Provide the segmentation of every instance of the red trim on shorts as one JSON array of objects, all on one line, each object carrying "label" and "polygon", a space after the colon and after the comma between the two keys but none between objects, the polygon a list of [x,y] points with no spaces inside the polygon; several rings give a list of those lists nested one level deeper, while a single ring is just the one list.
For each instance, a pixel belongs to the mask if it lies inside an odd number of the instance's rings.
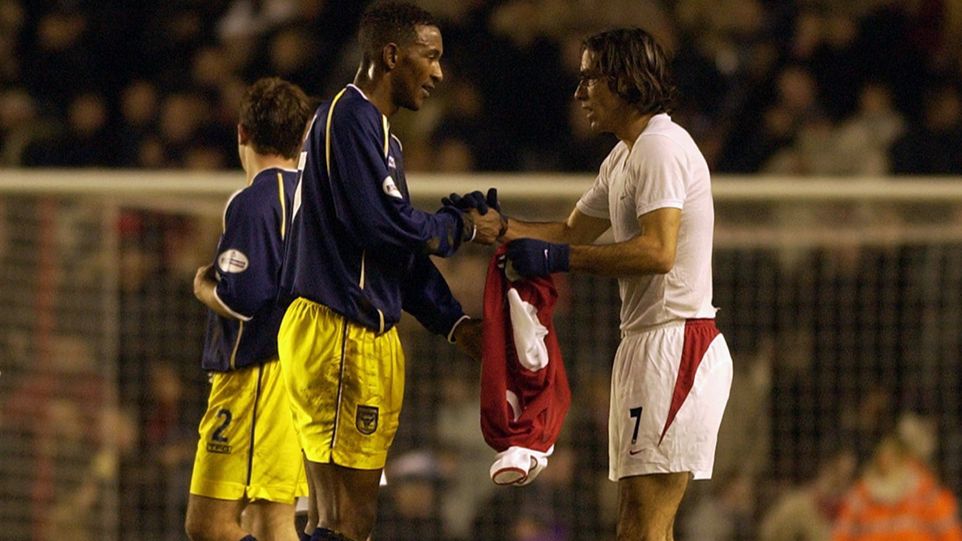
[{"label": "red trim on shorts", "polygon": [[670,408],[658,444],[660,445],[674,419],[690,392],[694,382],[696,372],[709,346],[720,332],[715,325],[715,319],[688,319],[685,324],[683,349],[680,360],[679,369],[672,396]]}]

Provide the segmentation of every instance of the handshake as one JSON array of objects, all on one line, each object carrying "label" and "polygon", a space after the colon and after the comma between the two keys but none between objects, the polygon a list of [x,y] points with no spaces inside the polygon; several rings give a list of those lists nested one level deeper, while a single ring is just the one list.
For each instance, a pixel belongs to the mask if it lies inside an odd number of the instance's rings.
[{"label": "handshake", "polygon": [[[461,195],[453,193],[441,200],[444,206],[456,208],[461,213],[464,224],[464,228],[468,233],[465,239],[483,244],[492,244],[504,236],[508,228],[508,218],[502,214],[496,188],[490,188],[486,196],[479,191],[472,192]],[[492,208],[495,212],[489,214]]]},{"label": "handshake", "polygon": [[[508,218],[502,213],[496,188],[490,188],[486,195],[476,191],[460,195],[453,193],[442,199],[442,204],[447,207],[453,207],[462,213],[466,230],[472,231],[468,239],[483,244],[491,244],[497,241],[502,241],[508,230],[509,224]],[[570,247],[566,244],[557,244],[530,238],[519,238],[509,243],[505,254],[507,261],[516,273],[523,277],[547,276],[555,272],[565,272],[569,271]]]}]

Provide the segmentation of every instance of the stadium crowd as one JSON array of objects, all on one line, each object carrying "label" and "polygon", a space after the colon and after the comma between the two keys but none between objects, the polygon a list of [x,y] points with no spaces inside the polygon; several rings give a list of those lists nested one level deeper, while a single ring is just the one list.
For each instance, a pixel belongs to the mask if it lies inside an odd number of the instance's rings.
[{"label": "stadium crowd", "polygon": [[[674,55],[680,101],[674,117],[689,128],[717,173],[767,172],[804,175],[951,174],[962,173],[962,6],[945,0],[804,0],[652,0],[648,1],[516,0],[451,2],[428,0],[421,3],[441,18],[445,41],[446,79],[428,105],[429,114],[401,118],[395,128],[402,135],[410,170],[472,171],[594,171],[611,142],[589,135],[573,99],[580,40],[589,31],[616,25],[638,25],[654,33]],[[150,3],[0,0],[0,166],[171,168],[235,168],[233,125],[238,98],[247,83],[263,75],[281,75],[321,99],[353,77],[352,30],[365,3],[347,0],[227,0]]]},{"label": "stadium crowd", "polygon": [[[950,0],[604,0],[420,0],[443,21],[445,79],[419,115],[399,114],[394,127],[404,144],[408,171],[596,171],[614,140],[591,135],[573,99],[581,40],[588,32],[615,25],[639,25],[654,33],[673,53],[680,100],[673,117],[694,135],[714,172],[816,175],[962,175],[962,3]],[[352,31],[366,2],[350,0],[180,0],[161,2],[0,0],[0,166],[236,170],[236,110],[246,84],[264,75],[281,75],[322,100],[354,76]],[[749,264],[787,283],[802,305],[817,297],[823,303],[801,314],[787,304],[730,329],[738,363],[729,419],[720,438],[718,476],[685,503],[678,539],[827,539],[841,516],[849,527],[857,519],[842,505],[848,494],[889,474],[902,489],[908,476],[938,488],[933,471],[946,477],[952,490],[962,490],[962,472],[937,471],[940,458],[962,448],[958,426],[941,446],[933,441],[960,412],[939,420],[902,412],[924,399],[922,379],[936,362],[914,368],[899,355],[926,349],[910,330],[892,338],[899,352],[865,350],[855,361],[846,357],[851,336],[867,335],[874,321],[837,322],[843,288],[880,269],[901,268],[895,304],[918,322],[942,292],[917,290],[927,268],[959,269],[957,254],[934,263],[920,250],[861,254],[861,266],[841,271],[833,254],[811,256],[811,271],[787,272],[765,254],[730,253],[720,256],[723,269]],[[477,389],[463,377],[463,359],[435,357],[431,339],[412,323],[401,329],[410,339],[412,381],[434,382],[410,387],[396,454],[391,459],[379,533],[382,539],[576,540],[604,538],[614,517],[606,475],[607,376],[602,367],[572,370],[577,392],[566,432],[545,475],[527,492],[493,490],[485,469],[490,453],[477,432]],[[120,411],[109,411],[111,428],[126,435],[118,478],[121,528],[156,539],[180,539],[196,423],[206,390],[199,364],[204,310],[190,298],[189,279],[217,231],[179,217],[129,213],[120,219],[123,328],[120,334]],[[587,279],[563,293],[571,299],[558,311],[565,352],[605,357],[607,352],[581,352],[590,341],[575,321],[603,320],[603,328],[614,328],[616,314],[591,312],[599,296],[615,306],[618,294]],[[845,385],[809,374],[836,374],[845,362],[858,362],[880,373],[880,387],[859,389],[854,402],[834,404],[828,415],[812,396]],[[462,275],[476,273],[458,297],[475,298],[486,258],[479,252],[452,263]],[[732,283],[717,287],[718,305],[739,308]],[[788,353],[773,351],[772,336],[792,340]],[[78,540],[75,505],[63,520]],[[811,435],[836,434],[814,446]],[[762,318],[793,323],[782,329]]]}]

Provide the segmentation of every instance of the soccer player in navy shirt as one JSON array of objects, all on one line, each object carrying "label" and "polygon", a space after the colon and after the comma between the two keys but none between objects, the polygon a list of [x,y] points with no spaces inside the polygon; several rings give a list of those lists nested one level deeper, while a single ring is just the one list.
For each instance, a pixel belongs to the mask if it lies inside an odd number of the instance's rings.
[{"label": "soccer player in navy shirt", "polygon": [[194,295],[210,309],[202,366],[212,374],[208,408],[200,424],[200,436],[192,476],[185,528],[192,541],[252,541],[256,537],[241,527],[241,514],[245,511],[259,539],[297,540],[294,524],[294,498],[307,494],[307,482],[277,355],[277,333],[286,305],[277,305],[279,271],[297,177],[296,163],[305,129],[312,112],[310,101],[299,87],[274,77],[255,82],[243,97],[237,129],[240,158],[248,185],[231,196],[225,209],[222,234],[214,263],[198,269],[194,282]]},{"label": "soccer player in navy shirt", "polygon": [[301,177],[295,195],[293,219],[282,271],[282,287],[292,298],[278,336],[279,351],[299,438],[306,457],[313,510],[319,520],[310,540],[345,539],[361,541],[369,536],[375,520],[379,478],[397,428],[404,388],[404,357],[395,326],[403,309],[413,315],[422,325],[479,357],[480,322],[469,321],[429,256],[451,256],[465,241],[492,243],[502,231],[501,215],[494,209],[482,214],[445,205],[435,213],[422,212],[411,205],[404,173],[401,143],[390,132],[389,118],[402,107],[417,111],[443,77],[440,61],[443,50],[440,29],[430,14],[412,4],[392,2],[372,5],[363,15],[358,35],[363,54],[355,80],[317,110],[307,136],[299,166]]}]

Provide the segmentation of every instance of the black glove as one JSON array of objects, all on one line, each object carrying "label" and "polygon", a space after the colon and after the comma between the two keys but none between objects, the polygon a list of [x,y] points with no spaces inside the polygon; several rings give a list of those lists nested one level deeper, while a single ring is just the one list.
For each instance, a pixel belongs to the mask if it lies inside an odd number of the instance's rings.
[{"label": "black glove", "polygon": [[485,202],[489,208],[493,208],[500,213],[502,213],[498,196],[498,192],[496,188],[493,187],[489,188],[485,197]]},{"label": "black glove", "polygon": [[469,192],[462,195],[452,193],[448,196],[441,199],[443,205],[453,206],[463,211],[475,209],[482,215],[486,214],[488,209],[492,208],[501,213],[500,203],[498,199],[498,194],[497,189],[492,187],[488,190],[486,195],[478,191]]},{"label": "black glove", "polygon": [[524,238],[512,241],[507,245],[506,256],[508,261],[516,272],[524,277],[539,276],[547,276],[555,272],[565,272],[569,271],[570,246],[566,244],[556,244],[536,239]]},{"label": "black glove", "polygon": [[445,205],[454,207],[462,211],[466,211],[471,209],[475,209],[482,215],[486,214],[489,208],[483,194],[479,191],[474,191],[463,195],[463,196],[452,192],[449,196],[442,198],[441,202]]},{"label": "black glove", "polygon": [[509,228],[508,217],[501,211],[500,202],[498,196],[498,192],[496,188],[490,187],[485,197],[485,202],[489,208],[492,208],[499,213],[501,223],[498,235],[499,240],[503,238]]}]

